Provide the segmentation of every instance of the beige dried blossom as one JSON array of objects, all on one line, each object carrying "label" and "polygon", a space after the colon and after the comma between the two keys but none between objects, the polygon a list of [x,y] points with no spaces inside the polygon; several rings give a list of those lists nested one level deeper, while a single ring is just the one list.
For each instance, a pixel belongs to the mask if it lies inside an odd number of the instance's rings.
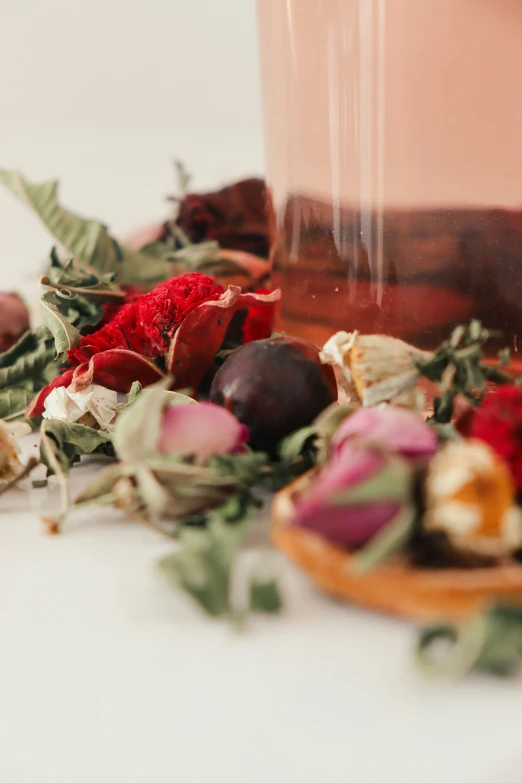
[{"label": "beige dried blossom", "polygon": [[423,395],[417,387],[420,374],[415,364],[416,360],[431,358],[432,354],[421,350],[399,339],[385,335],[363,335],[356,331],[350,333],[338,332],[330,338],[324,346],[321,353],[321,362],[341,368],[343,385],[347,393],[355,394],[363,405],[370,407],[385,403],[389,403],[409,408],[420,409],[423,405]]},{"label": "beige dried blossom", "polygon": [[500,557],[508,555],[522,546],[522,510],[515,505],[515,487],[508,468],[487,444],[478,440],[471,439],[464,441],[454,441],[447,444],[432,460],[426,482],[426,500],[427,508],[423,522],[426,530],[445,533],[453,547],[460,552],[490,557]]}]

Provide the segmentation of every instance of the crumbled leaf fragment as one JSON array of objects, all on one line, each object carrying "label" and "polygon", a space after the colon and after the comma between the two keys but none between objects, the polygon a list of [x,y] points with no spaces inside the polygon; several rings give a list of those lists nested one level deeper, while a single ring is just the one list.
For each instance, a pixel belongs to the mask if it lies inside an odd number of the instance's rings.
[{"label": "crumbled leaf fragment", "polygon": [[274,613],[280,611],[282,607],[282,599],[278,583],[275,579],[263,580],[255,578],[251,581],[250,588],[250,609],[253,611],[268,613]]},{"label": "crumbled leaf fragment", "polygon": [[460,623],[430,626],[421,630],[417,647],[417,661],[423,671],[428,675],[454,678],[464,676],[474,669],[498,676],[507,677],[519,672],[522,662],[522,607],[508,604],[494,604],[480,614]]}]

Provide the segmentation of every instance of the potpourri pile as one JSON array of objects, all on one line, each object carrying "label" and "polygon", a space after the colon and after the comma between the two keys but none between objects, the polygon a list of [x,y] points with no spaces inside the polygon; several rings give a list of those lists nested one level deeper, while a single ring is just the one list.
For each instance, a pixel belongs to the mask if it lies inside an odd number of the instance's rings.
[{"label": "potpourri pile", "polygon": [[[159,564],[167,579],[186,590],[210,615],[242,620],[248,610],[274,612],[283,606],[278,583],[266,560],[253,572],[240,602],[231,589],[235,558],[256,511],[298,477],[308,476],[306,487],[295,499],[290,524],[353,554],[361,573],[397,558],[413,569],[495,569],[508,563],[522,566],[522,387],[509,371],[509,353],[501,352],[497,365],[483,363],[483,346],[492,335],[477,320],[457,327],[433,354],[391,336],[361,334],[349,323],[320,349],[293,335],[274,334],[274,316],[282,292],[270,289],[267,193],[262,180],[244,180],[210,194],[187,193],[189,177],[178,165],[180,187],[168,219],[120,244],[102,223],[77,216],[60,206],[57,182],[32,184],[16,171],[0,171],[0,182],[32,209],[55,238],[46,273],[41,276],[41,325],[30,329],[28,310],[16,293],[0,293],[0,494],[23,482],[39,462],[60,489],[60,507],[44,521],[50,533],[64,530],[70,514],[89,505],[110,506],[174,539],[173,553]],[[522,660],[522,592],[519,604],[492,601],[473,617],[457,623],[431,625],[421,632],[418,661],[429,672],[461,674],[475,666],[500,674],[512,674]],[[76,463],[94,453],[107,461],[74,498],[67,479]],[[31,428],[40,432],[40,457],[22,463],[16,437]],[[431,654],[441,638],[450,645],[442,659]],[[428,419],[426,393],[434,403]]]}]

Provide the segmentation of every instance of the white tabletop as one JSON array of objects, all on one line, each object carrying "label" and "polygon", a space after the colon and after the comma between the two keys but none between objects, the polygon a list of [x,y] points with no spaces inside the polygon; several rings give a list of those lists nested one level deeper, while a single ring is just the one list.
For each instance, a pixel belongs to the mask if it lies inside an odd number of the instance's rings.
[{"label": "white tabletop", "polygon": [[[13,491],[0,499],[0,783],[287,783],[441,783],[516,783],[522,780],[522,684],[518,681],[503,682],[476,676],[456,685],[424,682],[413,666],[414,627],[339,605],[315,592],[304,576],[280,558],[286,608],[280,616],[252,619],[242,633],[200,614],[185,596],[172,590],[158,575],[155,562],[176,544],[105,509],[73,519],[60,537],[46,537],[38,517],[44,490]],[[163,108],[155,128],[147,105],[147,121],[104,122],[110,88],[105,89],[97,127],[96,102],[104,74],[83,66],[81,88],[90,89],[89,120],[84,127],[79,114],[67,118],[66,76],[62,75],[56,103],[42,119],[39,98],[33,119],[28,101],[46,88],[60,58],[59,41],[46,36],[63,13],[82,35],[84,60],[95,30],[95,8],[131,14],[135,28],[143,23],[136,8],[115,0],[82,4],[91,15],[73,20],[81,5],[57,0],[41,5],[31,0],[7,0],[8,34],[26,34],[45,71],[45,85],[36,63],[25,73],[23,51],[15,64],[21,78],[9,86],[11,122],[2,122],[0,166],[19,166],[30,178],[61,177],[66,205],[106,220],[119,235],[164,213],[163,195],[173,188],[169,159],[180,155],[197,174],[195,186],[208,187],[227,178],[262,170],[261,134],[230,123],[227,129],[218,111],[216,129],[199,121],[194,129],[166,123]],[[21,205],[0,189],[0,288],[21,288],[34,300],[37,296],[35,281],[50,244],[46,233]],[[132,75],[159,73],[158,62],[142,64],[139,47],[125,45]],[[70,33],[63,54],[72,69],[71,82],[78,82],[79,67]],[[235,38],[227,26],[222,43],[214,43],[212,71]],[[4,75],[16,52],[11,39],[3,41]],[[102,41],[106,57],[117,31],[115,20],[110,36],[105,29]],[[91,467],[73,470],[73,485],[83,482]],[[218,9],[222,4],[204,1],[193,8]],[[167,87],[157,87],[157,100],[166,100]],[[43,36],[44,12],[53,18]],[[150,0],[143,8],[154,9],[163,0]],[[156,19],[153,39],[161,33],[162,23]],[[173,48],[184,38],[172,33]],[[73,106],[78,113],[81,101],[76,93]],[[242,57],[252,44],[242,41]],[[251,62],[247,77],[257,75]],[[49,49],[53,69],[44,55]],[[23,448],[33,450],[30,437]]]}]

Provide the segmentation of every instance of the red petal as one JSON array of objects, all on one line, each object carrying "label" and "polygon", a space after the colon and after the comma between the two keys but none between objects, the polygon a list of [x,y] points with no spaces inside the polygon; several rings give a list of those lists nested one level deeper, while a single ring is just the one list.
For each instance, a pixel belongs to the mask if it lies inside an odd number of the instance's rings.
[{"label": "red petal", "polygon": [[88,387],[91,383],[95,383],[118,392],[125,393],[129,391],[133,382],[138,381],[145,387],[161,380],[164,376],[155,364],[135,352],[123,349],[112,349],[94,355],[88,363],[81,364],[75,369],[71,385],[74,391],[80,391]]},{"label": "red petal", "polygon": [[80,391],[95,383],[118,392],[125,393],[129,391],[134,381],[139,381],[144,387],[159,381],[164,377],[163,373],[151,362],[138,354],[124,349],[112,349],[93,356],[88,363],[84,363],[56,378],[38,394],[26,411],[26,417],[31,418],[42,414],[44,410],[44,402],[54,388],[71,385],[74,391]]},{"label": "red petal", "polygon": [[206,370],[210,365],[223,342],[227,328],[235,312],[254,304],[271,306],[282,297],[279,289],[265,295],[249,293],[241,294],[241,288],[230,285],[228,289],[219,299],[202,303],[187,315],[173,337],[167,357],[167,369],[174,377],[174,388],[187,388],[195,390],[199,384]]}]

